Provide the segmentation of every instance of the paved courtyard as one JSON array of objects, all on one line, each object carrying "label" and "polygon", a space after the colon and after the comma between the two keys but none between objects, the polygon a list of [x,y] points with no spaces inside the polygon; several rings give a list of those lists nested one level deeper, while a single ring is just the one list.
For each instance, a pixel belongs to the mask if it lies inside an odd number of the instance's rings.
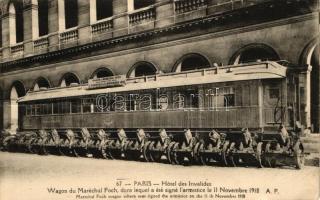
[{"label": "paved courtyard", "polygon": [[176,166],[167,164],[114,160],[107,160],[88,158],[75,158],[56,156],[43,156],[28,154],[0,152],[0,200],[38,200],[50,199],[54,200],[81,199],[192,199],[293,199],[301,200],[306,199],[317,199],[319,184],[319,168],[308,166],[301,170],[289,168],[278,168],[274,169],[266,168],[261,169],[240,167],[236,168],[201,166]]}]

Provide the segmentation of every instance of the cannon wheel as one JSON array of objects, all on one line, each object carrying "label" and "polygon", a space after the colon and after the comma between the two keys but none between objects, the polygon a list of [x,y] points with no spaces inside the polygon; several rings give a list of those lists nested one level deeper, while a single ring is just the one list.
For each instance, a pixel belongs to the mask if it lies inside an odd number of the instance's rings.
[{"label": "cannon wheel", "polygon": [[171,164],[176,164],[174,160],[173,152],[172,149],[173,151],[173,146],[174,146],[176,142],[171,142],[168,147],[167,155],[168,159]]},{"label": "cannon wheel", "polygon": [[[137,161],[140,155],[138,155],[139,153],[135,151],[133,151],[133,147],[135,146],[135,142],[134,141],[130,141],[125,145],[124,150],[124,154],[126,159],[128,160],[132,160]],[[131,150],[130,152],[128,151]]]},{"label": "cannon wheel", "polygon": [[303,168],[304,164],[304,149],[302,144],[299,140],[294,146],[294,157],[296,165],[296,168],[299,169]]},{"label": "cannon wheel", "polygon": [[72,149],[71,153],[72,151],[72,156],[77,157],[82,157],[82,152],[81,151],[83,150],[78,151],[78,149],[76,148],[72,148]]},{"label": "cannon wheel", "polygon": [[[152,153],[151,151],[149,155],[150,157],[150,161],[153,162],[161,162],[161,156],[164,154],[159,152],[159,151],[152,151]],[[156,144],[155,142],[151,142],[149,146],[148,145],[148,150],[151,150],[151,148],[154,148]]]},{"label": "cannon wheel", "polygon": [[174,162],[174,163],[179,165],[182,164],[182,163],[176,151],[177,150],[179,149],[179,144],[177,141],[172,148],[172,154]]},{"label": "cannon wheel", "polygon": [[144,158],[147,162],[154,161],[151,159],[151,155],[149,149],[153,142],[148,141],[144,144],[143,149],[143,154]]},{"label": "cannon wheel", "polygon": [[41,145],[40,147],[40,151],[41,155],[48,155],[49,153],[47,150],[46,146],[45,145]]},{"label": "cannon wheel", "polygon": [[[235,157],[232,153],[228,155],[229,161],[230,159],[230,166],[235,167],[237,166],[238,162],[238,158],[237,156]],[[235,144],[233,141],[230,146],[229,150],[231,150],[235,149]]]},{"label": "cannon wheel", "polygon": [[264,143],[260,142],[259,142],[257,146],[256,152],[256,156],[258,163],[257,163],[259,168],[263,168],[262,161],[262,157],[261,159],[262,155],[262,144]]},{"label": "cannon wheel", "polygon": [[227,156],[228,152],[229,142],[228,140],[224,142],[221,154],[223,163],[225,166],[228,166]]},{"label": "cannon wheel", "polygon": [[[203,165],[209,165],[209,161],[208,157],[203,154],[198,157],[200,157],[199,160],[200,158],[200,163]],[[199,147],[199,153],[201,150],[205,150],[204,145],[205,144],[201,144]]]},{"label": "cannon wheel", "polygon": [[[114,148],[109,148],[108,147],[107,152],[111,159],[121,159],[121,156],[122,152],[121,148],[119,149],[117,149],[113,147]],[[107,146],[115,146],[116,142],[116,140],[112,140]]]},{"label": "cannon wheel", "polygon": [[202,164],[199,156],[200,142],[197,142],[193,148],[193,160],[195,163],[196,164]]},{"label": "cannon wheel", "polygon": [[[268,158],[265,158],[265,165],[268,167],[272,167],[270,158],[266,157]],[[267,143],[265,149],[265,153],[269,153],[270,152],[270,148],[271,144],[269,143]]]},{"label": "cannon wheel", "polygon": [[59,146],[58,148],[58,152],[59,152],[61,156],[65,156],[67,155],[63,152],[62,148],[64,148]]},{"label": "cannon wheel", "polygon": [[103,145],[100,149],[101,157],[105,159],[111,158],[110,157],[110,156],[107,152],[105,147]]}]

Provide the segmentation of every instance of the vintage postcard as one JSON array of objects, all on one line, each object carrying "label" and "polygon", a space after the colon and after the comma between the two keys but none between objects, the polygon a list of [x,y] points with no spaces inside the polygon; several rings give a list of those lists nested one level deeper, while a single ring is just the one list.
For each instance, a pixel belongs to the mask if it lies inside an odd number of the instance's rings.
[{"label": "vintage postcard", "polygon": [[135,200],[220,199],[243,200],[318,200],[320,184],[320,69],[320,6],[319,0],[0,0],[0,200]]}]

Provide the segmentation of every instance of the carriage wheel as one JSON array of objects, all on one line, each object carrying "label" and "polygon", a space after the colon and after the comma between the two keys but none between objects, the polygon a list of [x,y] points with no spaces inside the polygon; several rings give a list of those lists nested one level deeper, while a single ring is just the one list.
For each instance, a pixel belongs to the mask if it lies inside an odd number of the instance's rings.
[{"label": "carriage wheel", "polygon": [[262,142],[259,142],[257,146],[256,152],[256,156],[258,163],[257,164],[259,168],[262,168],[263,167],[262,162],[262,157],[261,159],[262,155]]},{"label": "carriage wheel", "polygon": [[174,160],[173,153],[173,147],[176,142],[171,142],[168,147],[167,155],[169,162],[169,163],[174,164],[176,164]]},{"label": "carriage wheel", "polygon": [[221,153],[223,164],[226,166],[228,166],[227,155],[228,153],[229,141],[225,141],[223,145],[222,151]]},{"label": "carriage wheel", "polygon": [[299,140],[294,146],[294,158],[295,160],[296,168],[299,169],[303,168],[304,164],[304,149],[302,144]]}]

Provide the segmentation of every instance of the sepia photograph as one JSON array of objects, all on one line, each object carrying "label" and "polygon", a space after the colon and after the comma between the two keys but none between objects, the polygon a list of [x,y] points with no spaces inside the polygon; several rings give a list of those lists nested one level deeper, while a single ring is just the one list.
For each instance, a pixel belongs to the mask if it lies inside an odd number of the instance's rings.
[{"label": "sepia photograph", "polygon": [[320,200],[320,0],[0,0],[0,200],[191,200]]}]

